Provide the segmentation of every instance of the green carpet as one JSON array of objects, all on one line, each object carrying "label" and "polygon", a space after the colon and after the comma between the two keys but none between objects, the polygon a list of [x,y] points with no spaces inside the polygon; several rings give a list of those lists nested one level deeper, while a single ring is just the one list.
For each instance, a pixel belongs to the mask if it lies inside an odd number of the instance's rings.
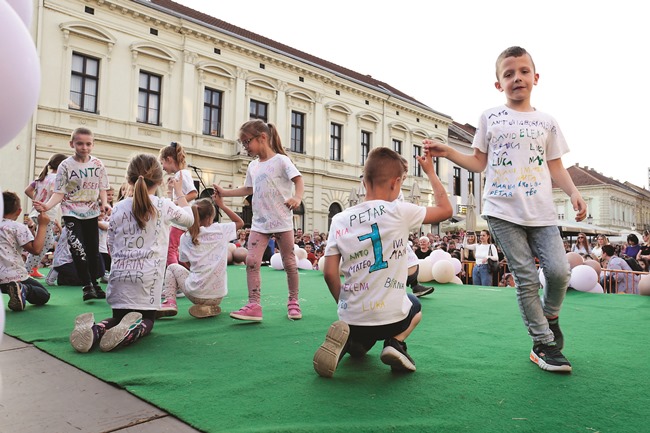
[{"label": "green carpet", "polygon": [[246,300],[245,267],[228,266],[230,293],[223,303],[224,314],[216,318],[199,320],[188,315],[189,300],[179,298],[179,315],[157,321],[153,333],[132,346],[113,352],[76,353],[67,341],[77,314],[92,310],[98,320],[111,314],[106,303],[82,304],[80,288],[52,287],[50,304],[40,308],[30,306],[22,313],[7,312],[6,333],[29,343],[105,381],[113,383],[205,432],[535,432],[618,433],[650,431],[650,398],[646,388],[650,380],[650,368],[645,357],[650,343],[650,297],[569,292],[560,318],[566,338],[565,353],[575,369],[569,376],[544,372],[527,359],[531,344],[520,318],[513,289],[438,284],[434,293],[422,299],[424,319],[409,339],[409,352],[416,361],[417,373],[395,374],[379,360],[380,342],[361,361],[345,357],[332,380],[318,377],[312,369],[312,358],[330,323],[336,319],[336,307],[319,271],[301,271],[301,303],[304,319],[292,322],[286,318],[286,273],[268,268],[263,270],[263,323],[244,323],[229,318],[227,312],[239,308]]}]

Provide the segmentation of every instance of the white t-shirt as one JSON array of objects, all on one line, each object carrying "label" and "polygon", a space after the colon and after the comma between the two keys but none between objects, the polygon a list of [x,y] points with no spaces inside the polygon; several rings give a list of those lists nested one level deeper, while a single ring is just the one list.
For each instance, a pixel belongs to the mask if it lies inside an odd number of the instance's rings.
[{"label": "white t-shirt", "polygon": [[[98,244],[99,252],[104,254],[108,254],[107,241],[108,233],[108,229],[104,230],[102,228],[98,228],[99,236],[99,242]],[[105,218],[105,222],[108,222],[110,225],[110,217]]]},{"label": "white t-shirt", "polygon": [[[47,202],[53,193],[55,183],[56,175],[55,173],[48,173],[43,181],[35,180],[30,184],[34,189],[33,201]],[[46,213],[52,222],[58,219],[61,207],[59,203]],[[33,207],[29,215],[31,218],[38,217],[39,212],[35,209]]]},{"label": "white t-shirt", "polygon": [[287,156],[281,154],[277,154],[268,160],[261,162],[257,159],[251,161],[248,167],[245,182],[245,187],[253,187],[253,213],[251,230],[261,233],[278,233],[293,230],[293,212],[283,203],[293,195],[293,184],[292,179],[302,175]]},{"label": "white t-shirt", "polygon": [[229,240],[236,235],[236,226],[234,222],[214,223],[208,227],[201,227],[198,236],[199,245],[193,245],[191,235],[187,232],[181,236],[179,249],[180,253],[180,261],[190,263],[190,272],[185,283],[185,289],[193,296],[204,299],[222,298],[228,293],[227,282],[227,256]]},{"label": "white t-shirt", "polygon": [[26,225],[17,222],[13,220],[3,218],[0,224],[0,284],[11,282],[26,280],[29,276],[26,270],[22,255],[23,248],[22,246],[34,240],[33,234]]},{"label": "white t-shirt", "polygon": [[472,146],[487,155],[486,179],[483,197],[484,201],[482,216],[491,216],[524,226],[551,226],[556,224],[557,216],[553,200],[551,179],[547,162],[561,157],[570,150],[555,119],[549,115],[538,111],[528,112],[517,112],[503,105],[485,111],[480,118]]},{"label": "white t-shirt", "polygon": [[108,234],[108,248],[112,258],[111,269],[107,291],[107,301],[113,309],[156,310],[160,308],[169,239],[171,221],[188,228],[194,221],[191,207],[178,207],[169,199],[150,195],[149,197],[157,212],[156,216],[149,220],[144,229],[140,229],[132,212],[133,199],[129,197],[117,203],[111,216]]},{"label": "white t-shirt", "polygon": [[62,215],[83,219],[89,219],[97,217],[100,213],[98,202],[100,190],[108,190],[110,186],[105,168],[101,160],[91,156],[88,162],[82,163],[78,162],[71,156],[66,159],[59,165],[56,176],[54,192],[65,194],[61,206]]},{"label": "white t-shirt", "polygon": [[60,236],[55,248],[53,257],[52,266],[55,268],[73,262],[72,256],[70,252],[67,236],[68,236],[68,232],[67,227],[63,224]]},{"label": "white t-shirt", "polygon": [[[198,192],[194,185],[191,172],[187,169],[182,169],[184,170],[180,170],[174,174],[174,179],[179,179],[182,171],[182,194],[186,195],[194,191]],[[186,228],[182,226],[172,223],[172,226],[182,230],[186,230]],[[172,199],[176,201],[177,197],[175,191],[172,191]]]},{"label": "white t-shirt", "polygon": [[349,208],[333,217],[325,252],[325,256],[340,254],[342,259],[341,268],[344,278],[339,297],[338,312],[339,318],[349,324],[361,326],[374,326],[394,323],[404,319],[413,305],[407,296],[406,285],[408,270],[408,236],[411,231],[420,228],[426,212],[424,207],[398,201],[388,202],[380,200],[370,200]]}]

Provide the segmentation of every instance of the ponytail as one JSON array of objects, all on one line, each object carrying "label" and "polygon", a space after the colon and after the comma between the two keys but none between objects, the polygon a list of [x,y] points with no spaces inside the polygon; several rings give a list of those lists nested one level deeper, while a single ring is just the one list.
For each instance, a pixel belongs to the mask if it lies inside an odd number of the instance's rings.
[{"label": "ponytail", "polygon": [[281,154],[286,156],[287,155],[282,145],[280,136],[274,124],[269,123],[267,124],[270,134],[270,143],[271,147],[275,153]]},{"label": "ponytail", "polygon": [[198,235],[200,231],[203,221],[213,221],[216,215],[216,210],[213,201],[208,198],[201,198],[203,199],[196,200],[192,206],[192,209],[194,217],[194,222],[191,227],[188,228],[188,232],[191,236],[193,245],[199,245]]},{"label": "ponytail", "polygon": [[140,175],[134,185],[132,211],[140,229],[144,229],[151,217],[155,215],[155,209],[150,199],[147,185],[144,177]]},{"label": "ponytail", "polygon": [[180,169],[184,169],[186,166],[186,154],[183,147],[180,143],[176,142],[171,142],[171,144],[161,149],[159,155],[162,159],[170,157],[174,160]]},{"label": "ponytail", "polygon": [[147,154],[138,154],[132,158],[127,169],[127,180],[129,184],[134,186],[133,191],[133,199],[132,212],[140,229],[144,229],[148,221],[152,218],[156,216],[156,210],[149,196],[149,189],[162,183],[163,176],[162,168],[159,162],[153,155]]},{"label": "ponytail", "polygon": [[59,165],[64,160],[68,158],[65,154],[58,153],[51,156],[47,164],[44,166],[37,179],[39,181],[43,181],[46,177],[50,170],[57,170]]},{"label": "ponytail", "polygon": [[193,212],[194,220],[193,224],[188,228],[188,232],[191,236],[192,242],[195,246],[199,244],[198,235],[200,231],[200,219],[198,210],[196,204],[193,204],[191,207]]}]

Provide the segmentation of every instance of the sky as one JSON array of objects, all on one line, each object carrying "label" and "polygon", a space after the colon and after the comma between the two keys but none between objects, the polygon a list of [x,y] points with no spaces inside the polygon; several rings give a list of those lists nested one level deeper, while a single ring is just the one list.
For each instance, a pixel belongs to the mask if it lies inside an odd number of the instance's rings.
[{"label": "sky", "polygon": [[556,118],[571,150],[562,159],[566,167],[577,163],[592,168],[606,176],[648,188],[650,153],[646,148],[649,140],[644,128],[649,123],[650,81],[650,29],[640,8],[641,2],[628,0],[579,2],[553,0],[539,1],[469,0],[439,1],[403,0],[396,2],[381,2],[364,0],[330,0],[322,2],[308,2],[293,0],[248,0],[244,2],[204,0],[174,0],[182,4],[232,24],[387,83],[461,124],[468,123],[475,126],[482,110],[505,103],[504,95],[495,89],[495,61],[500,52],[512,45],[522,46],[533,56],[540,79],[532,94],[532,105]]}]

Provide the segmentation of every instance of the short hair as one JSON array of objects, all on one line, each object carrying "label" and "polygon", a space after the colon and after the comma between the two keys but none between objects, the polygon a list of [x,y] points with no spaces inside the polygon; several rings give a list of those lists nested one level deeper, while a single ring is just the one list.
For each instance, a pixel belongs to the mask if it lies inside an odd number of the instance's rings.
[{"label": "short hair", "polygon": [[78,127],[72,132],[71,137],[71,141],[74,141],[76,136],[79,135],[91,135],[89,136],[95,137],[94,136],[93,132],[89,129],[85,127]]},{"label": "short hair", "polygon": [[630,241],[634,243],[634,244],[638,244],[639,242],[639,240],[637,236],[633,233],[627,236],[627,241],[630,242]]},{"label": "short hair", "polygon": [[426,236],[423,236],[419,238],[419,241],[425,241],[430,243],[430,239]]},{"label": "short hair", "polygon": [[607,244],[609,245],[603,245],[602,250],[602,252],[611,257],[615,255],[615,248],[611,245]]},{"label": "short hair", "polygon": [[3,191],[3,204],[4,208],[3,212],[3,216],[13,213],[20,208],[20,199],[16,193],[8,191]]},{"label": "short hair", "polygon": [[405,174],[404,166],[402,161],[402,157],[396,152],[386,147],[377,147],[370,151],[364,165],[364,173],[363,178],[369,185],[382,184]]},{"label": "short hair", "polygon": [[520,57],[526,55],[530,58],[533,67],[533,71],[535,71],[535,64],[533,60],[531,55],[524,48],[517,46],[511,46],[503,51],[497,58],[495,63],[497,80],[499,77],[499,66],[501,62],[505,59],[509,57]]}]

